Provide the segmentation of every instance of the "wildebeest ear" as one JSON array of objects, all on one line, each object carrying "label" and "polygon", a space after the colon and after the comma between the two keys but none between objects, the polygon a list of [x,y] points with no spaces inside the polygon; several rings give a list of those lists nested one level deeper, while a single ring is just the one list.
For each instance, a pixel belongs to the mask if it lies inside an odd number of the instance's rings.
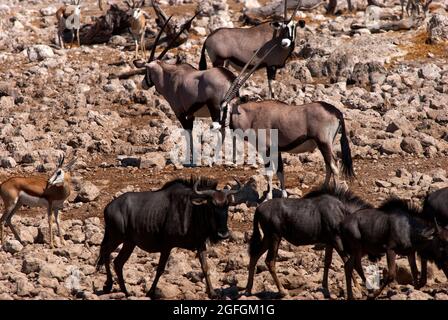
[{"label": "wildebeest ear", "polygon": [[435,229],[431,227],[430,228],[426,228],[423,230],[422,231],[421,236],[426,239],[428,240],[432,240],[434,237]]},{"label": "wildebeest ear", "polygon": [[140,60],[134,60],[133,62],[135,66],[135,67],[140,68],[144,68],[146,63],[145,61],[138,59]]},{"label": "wildebeest ear", "polygon": [[302,28],[306,27],[305,26],[305,20],[302,20],[302,19],[298,21],[298,25]]},{"label": "wildebeest ear", "polygon": [[272,22],[270,22],[270,26],[275,29],[277,30],[281,28],[282,24],[280,22],[274,21]]},{"label": "wildebeest ear", "polygon": [[206,204],[208,200],[207,198],[199,197],[191,197],[191,203],[194,205],[202,205]]}]

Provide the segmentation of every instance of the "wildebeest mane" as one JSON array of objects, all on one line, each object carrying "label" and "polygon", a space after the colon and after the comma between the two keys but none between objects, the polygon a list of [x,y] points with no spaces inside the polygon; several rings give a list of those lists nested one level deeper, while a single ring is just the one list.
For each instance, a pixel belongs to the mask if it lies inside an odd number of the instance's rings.
[{"label": "wildebeest mane", "polygon": [[367,209],[372,209],[373,207],[372,205],[361,198],[354,193],[350,190],[340,185],[333,186],[329,185],[327,186],[323,185],[306,194],[303,198],[311,198],[318,197],[324,195],[329,195],[333,196],[337,198],[346,205],[349,212],[353,213],[360,210]]},{"label": "wildebeest mane", "polygon": [[168,182],[164,184],[162,188],[159,190],[163,190],[168,188],[174,185],[179,184],[184,185],[184,186],[193,188],[193,187],[197,181],[199,181],[198,186],[198,190],[209,189],[211,189],[216,190],[218,183],[216,180],[205,177],[196,177],[192,176],[188,179],[178,178]]},{"label": "wildebeest mane", "polygon": [[384,212],[388,213],[392,213],[398,211],[398,210],[408,212],[411,216],[421,217],[421,210],[410,202],[404,199],[401,199],[397,197],[390,197],[390,198],[386,200],[380,205],[378,209]]}]

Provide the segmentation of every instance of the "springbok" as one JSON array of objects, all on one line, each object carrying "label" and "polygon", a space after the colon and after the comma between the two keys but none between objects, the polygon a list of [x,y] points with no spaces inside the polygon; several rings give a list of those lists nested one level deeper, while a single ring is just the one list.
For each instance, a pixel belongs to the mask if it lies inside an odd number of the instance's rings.
[{"label": "springbok", "polygon": [[[271,81],[275,79],[277,69],[284,67],[287,60],[293,52],[295,47],[296,33],[297,24],[294,20],[296,14],[302,1],[299,1],[291,17],[287,20],[287,0],[285,0],[284,15],[283,21],[270,21],[262,23],[257,26],[249,28],[221,28],[216,30],[208,36],[203,45],[199,67],[201,71],[207,69],[207,65],[205,51],[207,51],[209,57],[214,67],[221,66],[226,66],[228,62],[237,67],[243,67],[249,60],[254,52],[262,46],[262,53],[275,46],[276,48],[273,52],[263,63],[259,65],[259,68],[265,67],[267,75],[269,90],[269,97],[274,99],[274,93],[272,87]],[[306,23],[301,19],[298,24],[303,28]]]},{"label": "springbok", "polygon": [[170,64],[160,61],[184,30],[188,28],[194,18],[192,18],[183,26],[170,43],[156,59],[155,56],[155,49],[162,33],[171,18],[169,17],[159,32],[155,40],[149,60],[146,64],[138,61],[134,61],[135,66],[139,68],[146,67],[146,73],[142,83],[142,88],[146,90],[154,86],[159,93],[167,100],[179,121],[185,130],[192,130],[195,116],[201,117],[210,115],[214,123],[218,123],[220,115],[220,105],[235,78],[234,74],[226,68],[218,67],[202,71],[198,70],[189,64],[183,63]]},{"label": "springbok", "polygon": [[[212,124],[212,128],[221,128],[224,140],[226,128],[245,131],[250,129],[257,130],[264,129],[268,131],[267,143],[265,151],[269,152],[270,146],[269,130],[278,130],[278,168],[273,167],[272,173],[268,174],[269,182],[269,192],[268,199],[272,199],[272,174],[276,171],[280,182],[282,191],[282,197],[287,197],[285,187],[281,152],[297,153],[312,152],[317,147],[323,156],[326,168],[325,184],[327,187],[332,177],[336,185],[339,172],[332,146],[337,134],[341,129],[342,171],[345,178],[354,178],[354,173],[349,142],[347,137],[344,117],[340,110],[328,103],[320,101],[299,106],[291,105],[275,100],[270,100],[254,102],[249,102],[242,104],[234,100],[239,89],[255,70],[263,63],[264,59],[275,51],[275,46],[263,55],[248,73],[244,73],[259,54],[262,48],[255,52],[233,83],[221,105],[222,109],[219,124]],[[266,165],[266,152],[259,151],[265,158]]]},{"label": "springbok", "polygon": [[132,12],[130,19],[130,32],[133,36],[136,48],[135,49],[135,59],[138,59],[138,49],[140,44],[141,52],[144,60],[146,57],[146,51],[145,42],[146,20],[149,16],[142,9],[143,5],[144,7],[145,0],[138,1],[134,0],[130,1],[126,0],[125,2],[126,4]]},{"label": "springbok", "polygon": [[80,47],[80,40],[79,33],[81,17],[81,11],[80,0],[72,0],[70,5],[64,5],[58,9],[56,13],[56,17],[58,24],[58,36],[59,46],[64,49],[64,31],[69,30],[71,34],[71,40],[70,49],[74,39],[75,30],[78,44]]},{"label": "springbok", "polygon": [[57,169],[48,180],[42,177],[13,177],[7,180],[0,185],[0,195],[3,200],[5,207],[5,212],[0,219],[0,241],[3,242],[4,234],[4,224],[6,223],[10,228],[17,240],[23,244],[21,239],[11,222],[13,216],[23,204],[31,207],[46,207],[48,216],[50,243],[51,248],[53,248],[52,213],[56,222],[58,234],[63,244],[65,243],[60,228],[58,216],[59,210],[63,208],[64,201],[69,197],[71,190],[71,177],[69,172],[76,160],[74,157],[63,169],[64,156],[60,156]]}]

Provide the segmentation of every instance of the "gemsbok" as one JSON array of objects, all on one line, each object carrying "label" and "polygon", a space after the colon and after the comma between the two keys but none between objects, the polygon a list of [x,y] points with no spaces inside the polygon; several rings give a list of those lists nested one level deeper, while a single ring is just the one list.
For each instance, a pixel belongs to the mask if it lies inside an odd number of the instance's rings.
[{"label": "gemsbok", "polygon": [[[275,79],[277,69],[284,67],[287,60],[293,52],[295,47],[296,33],[297,24],[294,18],[302,2],[299,1],[291,17],[287,19],[287,0],[285,0],[284,13],[284,17],[283,21],[268,21],[251,28],[221,28],[216,30],[209,35],[205,41],[202,50],[199,68],[203,70],[207,69],[206,50],[214,67],[226,66],[229,61],[234,67],[243,67],[250,59],[252,55],[257,49],[262,48],[261,54],[275,47],[273,53],[257,67],[260,68],[266,67],[269,90],[269,97],[274,99],[274,93],[272,87],[271,81]],[[303,28],[305,24],[304,20],[299,20],[299,26]]]},{"label": "gemsbok", "polygon": [[[323,157],[326,168],[325,186],[329,184],[331,177],[337,183],[339,172],[335,155],[333,151],[333,143],[339,131],[341,131],[342,171],[345,178],[354,178],[354,173],[349,142],[347,136],[344,117],[341,111],[331,104],[320,101],[297,106],[274,100],[240,103],[235,97],[239,89],[270,53],[275,52],[273,47],[261,57],[258,56],[261,48],[255,52],[233,83],[221,105],[221,119],[219,124],[213,124],[212,128],[220,128],[224,138],[226,129],[240,130],[244,132],[250,129],[258,131],[263,128],[269,135],[269,130],[277,130],[278,136],[278,159],[277,168],[273,168],[269,176],[269,192],[268,199],[272,198],[272,174],[276,172],[280,182],[283,197],[287,196],[285,187],[281,152],[297,153],[312,152],[317,146]],[[270,149],[270,135],[266,139],[266,150],[258,150],[265,158],[265,165],[267,160],[265,156]],[[257,56],[259,61],[246,74],[246,69],[252,64]]]},{"label": "gemsbok", "polygon": [[48,180],[43,177],[11,177],[0,185],[0,195],[3,200],[5,208],[5,212],[0,219],[0,239],[3,243],[4,233],[4,224],[8,225],[13,233],[16,239],[23,244],[22,240],[12,224],[11,220],[14,214],[24,205],[31,207],[46,207],[48,216],[50,243],[51,248],[54,248],[53,240],[52,217],[54,216],[57,227],[58,235],[61,240],[61,244],[65,243],[60,227],[58,215],[63,206],[64,201],[68,198],[71,192],[71,176],[69,172],[72,168],[77,158],[73,158],[63,169],[64,156],[60,156],[57,169]]}]

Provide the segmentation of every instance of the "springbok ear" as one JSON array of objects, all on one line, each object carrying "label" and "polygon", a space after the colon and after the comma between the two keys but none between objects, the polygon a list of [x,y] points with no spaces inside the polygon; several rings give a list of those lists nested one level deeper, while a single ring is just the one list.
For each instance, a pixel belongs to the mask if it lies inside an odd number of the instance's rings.
[{"label": "springbok ear", "polygon": [[298,21],[298,26],[299,24],[300,28],[304,28],[306,23],[305,24],[305,20],[302,20],[302,19]]},{"label": "springbok ear", "polygon": [[144,68],[146,63],[145,61],[138,59],[140,60],[134,60],[133,63],[135,67],[140,68]]},{"label": "springbok ear", "polygon": [[208,201],[208,199],[207,198],[199,197],[192,197],[191,199],[191,203],[194,205],[203,205],[207,203]]},{"label": "springbok ear", "polygon": [[282,24],[280,22],[274,21],[269,23],[271,24],[270,25],[273,29],[278,30],[282,27]]}]

